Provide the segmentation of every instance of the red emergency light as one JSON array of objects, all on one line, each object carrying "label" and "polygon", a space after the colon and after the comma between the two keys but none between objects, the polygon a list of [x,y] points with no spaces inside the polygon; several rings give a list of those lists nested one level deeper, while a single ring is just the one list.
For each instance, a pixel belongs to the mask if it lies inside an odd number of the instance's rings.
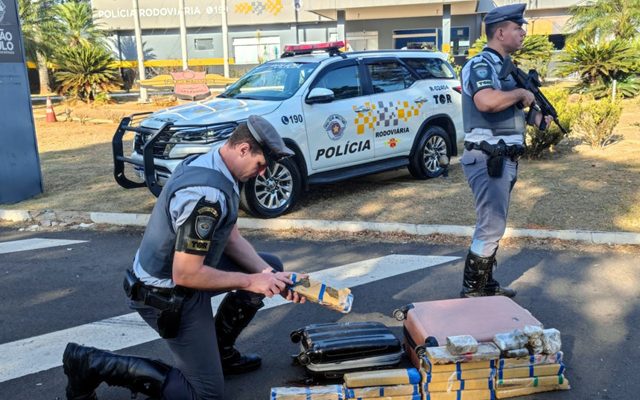
[{"label": "red emergency light", "polygon": [[343,41],[334,41],[330,42],[318,43],[310,44],[288,45],[284,46],[284,51],[283,56],[288,55],[310,54],[314,51],[320,51],[337,52],[346,45]]}]

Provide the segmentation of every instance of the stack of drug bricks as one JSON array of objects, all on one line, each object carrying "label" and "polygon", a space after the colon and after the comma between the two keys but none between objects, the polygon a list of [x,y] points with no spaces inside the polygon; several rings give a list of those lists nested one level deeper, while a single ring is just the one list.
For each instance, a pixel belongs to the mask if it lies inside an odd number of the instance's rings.
[{"label": "stack of drug bricks", "polygon": [[510,332],[495,334],[493,342],[479,343],[471,336],[467,335],[447,337],[447,345],[439,347],[427,347],[421,359],[421,368],[424,399],[429,400],[444,400],[451,399],[482,400],[503,399],[549,391],[570,389],[569,383],[564,375],[565,367],[562,361],[560,332],[555,329],[544,329],[539,326],[525,326],[523,330],[516,329]]},{"label": "stack of drug bricks", "polygon": [[421,375],[417,369],[413,368],[407,369],[387,369],[348,373],[344,375],[344,385],[335,385],[300,387],[277,387],[271,389],[270,400],[341,400],[345,399],[362,400],[423,400],[421,389]]},{"label": "stack of drug bricks", "polygon": [[425,400],[447,400],[451,399],[480,400],[490,400],[495,399],[495,379],[497,362],[500,356],[500,350],[492,343],[477,343],[472,336],[462,336],[447,337],[447,346],[433,347],[427,347],[421,358],[422,387]]},{"label": "stack of drug bricks", "polygon": [[508,332],[495,335],[493,340],[501,352],[501,357],[498,361],[496,376],[496,398],[502,399],[549,391],[570,389],[569,382],[564,375],[565,369],[561,347],[561,335],[557,329],[544,329],[539,326],[525,326],[522,330],[518,329]]}]

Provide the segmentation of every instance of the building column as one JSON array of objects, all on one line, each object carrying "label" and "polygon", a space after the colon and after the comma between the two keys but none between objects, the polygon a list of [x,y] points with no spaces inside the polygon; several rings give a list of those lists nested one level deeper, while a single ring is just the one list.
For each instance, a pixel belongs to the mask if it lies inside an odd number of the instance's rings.
[{"label": "building column", "polygon": [[450,53],[451,31],[451,4],[443,4],[442,27],[442,38],[441,51],[445,53]]},{"label": "building column", "polygon": [[346,14],[345,10],[337,10],[337,40],[340,41],[344,41],[346,40],[345,29],[345,24]]}]

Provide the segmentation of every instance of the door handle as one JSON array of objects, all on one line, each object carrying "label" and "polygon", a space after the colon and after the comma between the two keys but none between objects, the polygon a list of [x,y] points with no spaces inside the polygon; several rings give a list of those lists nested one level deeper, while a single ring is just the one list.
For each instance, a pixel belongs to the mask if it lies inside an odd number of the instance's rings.
[{"label": "door handle", "polygon": [[368,112],[372,109],[366,106],[361,106],[353,110],[358,113]]},{"label": "door handle", "polygon": [[423,103],[428,101],[428,99],[424,97],[419,97],[414,100],[415,103]]}]

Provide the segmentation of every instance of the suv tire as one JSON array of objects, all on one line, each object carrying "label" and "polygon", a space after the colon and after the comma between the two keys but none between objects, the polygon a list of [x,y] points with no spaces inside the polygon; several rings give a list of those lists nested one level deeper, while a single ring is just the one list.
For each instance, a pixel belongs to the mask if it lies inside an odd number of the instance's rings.
[{"label": "suv tire", "polygon": [[240,200],[240,205],[244,211],[255,217],[268,218],[275,218],[291,210],[296,204],[301,194],[302,186],[302,181],[299,169],[294,159],[288,158],[274,164],[273,167],[268,167],[263,176],[259,176],[251,179],[244,183],[241,193]]},{"label": "suv tire", "polygon": [[445,167],[441,166],[439,159],[441,155],[451,156],[451,145],[448,135],[444,129],[439,126],[429,126],[421,135],[414,150],[410,156],[409,171],[414,178],[422,180],[438,177],[445,171]]}]

